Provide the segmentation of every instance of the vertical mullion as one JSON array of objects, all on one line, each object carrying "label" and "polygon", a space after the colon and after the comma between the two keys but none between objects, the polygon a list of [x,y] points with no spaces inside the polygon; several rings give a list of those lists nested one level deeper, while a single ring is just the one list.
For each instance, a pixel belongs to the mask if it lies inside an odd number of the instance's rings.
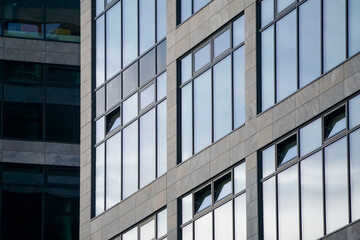
[{"label": "vertical mullion", "polygon": [[[276,34],[277,30],[276,26],[276,22],[274,21],[273,27],[274,25],[273,31],[274,49],[274,83],[274,103],[272,104],[276,104],[277,102],[277,65],[276,61],[277,59],[276,57],[277,53],[277,49],[276,45],[277,41]],[[273,1],[275,1],[274,6],[274,10],[276,13],[277,3],[276,5],[276,0]],[[275,17],[277,15],[274,15],[274,19]]]},{"label": "vertical mullion", "polygon": [[324,5],[322,0],[321,0],[320,5],[320,25],[321,27],[320,31],[321,51],[321,76],[324,72],[324,19],[323,21],[324,15]]},{"label": "vertical mullion", "polygon": [[[155,112],[155,180],[158,176],[158,106],[157,104],[154,108]],[[157,99],[157,93],[156,89],[157,87],[156,80],[158,79],[155,79],[155,99]]]},{"label": "vertical mullion", "polygon": [[302,239],[302,209],[301,192],[301,162],[298,162],[297,166],[298,168],[298,200],[299,206],[298,210],[299,214],[299,234],[300,240]]},{"label": "vertical mullion", "polygon": [[326,201],[325,184],[326,186],[325,177],[325,173],[326,175],[325,168],[325,154],[324,152],[325,148],[323,148],[322,153],[322,160],[323,168],[322,166],[323,182],[323,228],[324,234],[327,234],[326,227]]},{"label": "vertical mullion", "polygon": [[349,0],[346,0],[345,3],[345,26],[346,24],[345,28],[346,32],[345,40],[346,38],[345,42],[346,48],[345,46],[346,51],[345,55],[347,60],[349,57]]},{"label": "vertical mullion", "polygon": [[296,11],[296,21],[297,21],[296,25],[297,29],[296,28],[297,34],[296,40],[297,42],[297,64],[296,62],[297,68],[297,89],[301,88],[300,87],[300,9],[298,5],[297,4]]},{"label": "vertical mullion", "polygon": [[348,203],[349,207],[348,208],[349,216],[348,220],[350,224],[352,221],[352,207],[351,202],[352,204],[351,197],[351,177],[350,160],[350,135],[348,135],[346,136],[347,140],[347,169],[348,193]]}]

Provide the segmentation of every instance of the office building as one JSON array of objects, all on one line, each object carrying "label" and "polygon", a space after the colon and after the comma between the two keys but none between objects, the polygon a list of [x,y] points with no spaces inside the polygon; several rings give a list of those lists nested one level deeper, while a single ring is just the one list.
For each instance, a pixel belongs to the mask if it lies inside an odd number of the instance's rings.
[{"label": "office building", "polygon": [[141,240],[145,239],[194,240],[257,240],[360,239],[360,84],[360,2],[355,0],[157,0],[82,0],[81,5],[81,109],[80,239]]}]

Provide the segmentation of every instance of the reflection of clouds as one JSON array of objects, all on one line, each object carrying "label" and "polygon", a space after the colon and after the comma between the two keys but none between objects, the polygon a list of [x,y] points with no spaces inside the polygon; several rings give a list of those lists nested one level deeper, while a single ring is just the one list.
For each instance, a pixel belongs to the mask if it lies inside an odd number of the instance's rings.
[{"label": "reflection of clouds", "polygon": [[210,231],[208,230],[213,228],[212,223],[212,212],[211,212],[207,214],[195,221],[195,239],[198,240],[198,239],[205,240],[212,240],[212,231]]},{"label": "reflection of clouds", "polygon": [[276,240],[276,212],[275,191],[275,177],[272,177],[263,183],[263,208],[264,230],[264,237],[268,240]]},{"label": "reflection of clouds", "polygon": [[245,122],[245,72],[244,49],[244,45],[237,50],[233,53],[234,57],[233,59],[234,83],[234,128],[238,127]]},{"label": "reflection of clouds", "polygon": [[321,126],[321,118],[319,118],[319,119],[307,125],[301,129],[300,130],[300,152],[302,156],[312,151],[321,146],[322,142],[322,138],[321,131],[322,127]]},{"label": "reflection of clouds", "polygon": [[155,235],[154,228],[154,224],[155,224],[154,220],[151,220],[150,222],[144,225],[140,228],[140,239],[143,240],[150,240],[154,239]]},{"label": "reflection of clouds", "polygon": [[216,209],[215,209],[214,213],[215,223],[215,239],[233,239],[233,223],[232,214],[233,216],[232,209],[232,201],[229,201],[229,202]]},{"label": "reflection of clouds", "polygon": [[245,189],[246,184],[245,167],[245,162],[234,168],[235,191],[236,191],[235,193],[239,192]]},{"label": "reflection of clouds", "polygon": [[138,176],[137,170],[138,164],[138,125],[136,121],[130,125],[123,130],[123,186],[124,198],[128,196],[137,190]]},{"label": "reflection of clouds", "polygon": [[186,160],[188,158],[192,155],[192,87],[191,83],[186,85],[186,86],[182,88],[182,101],[181,106],[182,110],[181,119],[182,128],[181,132],[182,146],[181,150],[182,152],[182,160]]},{"label": "reflection of clouds", "polygon": [[158,130],[157,137],[157,152],[158,176],[159,176],[166,172],[167,168],[167,124],[166,109],[167,105],[166,100],[165,101],[158,105],[157,118],[158,123],[157,124],[157,132]]},{"label": "reflection of clouds", "polygon": [[107,209],[119,202],[120,202],[121,190],[121,131],[107,141],[106,156],[106,205]]},{"label": "reflection of clouds", "polygon": [[96,149],[96,161],[95,165],[96,171],[95,189],[96,201],[96,214],[98,214],[104,211],[104,161],[104,144],[100,144]]},{"label": "reflection of clouds", "polygon": [[[352,203],[359,203],[360,201],[360,146],[360,130],[357,130],[350,135],[350,148],[351,180],[351,185]],[[353,219],[357,219],[360,218],[360,205],[358,204],[352,204],[352,215]]]},{"label": "reflection of clouds", "polygon": [[244,193],[236,198],[234,201],[235,201],[235,239],[239,240],[242,239],[246,239],[247,226],[246,211],[246,193]]},{"label": "reflection of clouds", "polygon": [[133,228],[124,234],[122,236],[122,240],[137,240],[138,230],[137,232],[137,227],[135,227]]}]

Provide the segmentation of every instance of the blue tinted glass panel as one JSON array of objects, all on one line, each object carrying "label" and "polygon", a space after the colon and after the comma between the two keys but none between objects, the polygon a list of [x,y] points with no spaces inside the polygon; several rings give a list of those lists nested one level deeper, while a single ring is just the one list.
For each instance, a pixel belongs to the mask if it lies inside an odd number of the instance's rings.
[{"label": "blue tinted glass panel", "polygon": [[359,113],[360,105],[360,95],[357,95],[357,96],[349,100],[349,127],[350,129],[360,124],[360,111]]},{"label": "blue tinted glass panel", "polygon": [[119,132],[109,139],[106,143],[106,209],[110,208],[120,201],[121,195],[121,132]]},{"label": "blue tinted glass panel", "polygon": [[106,74],[108,80],[110,78],[121,69],[121,6],[119,1],[118,3],[111,8],[111,9],[106,12]]},{"label": "blue tinted glass panel", "polygon": [[193,144],[192,140],[193,130],[192,132],[193,127],[192,122],[192,108],[193,110],[192,103],[192,82],[181,89],[181,123],[181,143],[182,161],[186,160],[187,159],[192,156],[192,144]]},{"label": "blue tinted glass panel", "polygon": [[131,62],[138,56],[138,24],[137,9],[138,9],[137,2],[139,1],[129,0],[123,0],[123,66],[127,66]]},{"label": "blue tinted glass panel", "polygon": [[137,116],[138,112],[138,95],[137,93],[135,94],[123,102],[123,123],[124,125]]},{"label": "blue tinted glass panel", "polygon": [[322,145],[322,123],[321,118],[311,123],[300,129],[300,155],[303,156],[318,148]]},{"label": "blue tinted glass panel", "polygon": [[210,44],[207,44],[207,45],[203,47],[198,51],[194,54],[195,67],[194,71],[196,71],[200,69],[202,67],[210,62]]},{"label": "blue tinted glass panel", "polygon": [[155,101],[155,86],[156,85],[152,84],[149,86],[144,90],[140,93],[140,107],[141,111],[143,109]]},{"label": "blue tinted glass panel", "polygon": [[140,7],[140,11],[139,15],[140,21],[140,27],[139,31],[140,35],[140,54],[144,53],[149,48],[154,45],[155,41],[155,1],[153,0],[141,0],[139,1]]},{"label": "blue tinted glass panel", "polygon": [[140,86],[144,85],[147,82],[152,78],[154,77],[155,73],[155,49],[153,49],[140,59]]},{"label": "blue tinted glass panel", "polygon": [[216,57],[220,55],[222,53],[230,48],[230,29],[228,29],[220,35],[214,39],[214,57]]},{"label": "blue tinted glass panel", "polygon": [[244,28],[245,28],[244,20],[244,16],[241,17],[237,19],[237,20],[233,22],[233,47],[234,47],[244,42],[245,34]]},{"label": "blue tinted glass panel", "polygon": [[324,136],[325,140],[326,140],[331,137],[342,131],[346,129],[346,121],[345,110],[345,106],[343,106],[329,114],[324,117]]},{"label": "blue tinted glass panel", "polygon": [[237,50],[233,53],[233,80],[234,108],[234,127],[235,129],[239,127],[245,123],[245,61],[244,48],[243,46]]},{"label": "blue tinted glass panel", "polygon": [[349,31],[349,56],[351,56],[360,51],[360,29],[358,23],[359,25],[360,19],[360,1],[356,0],[349,0],[348,5],[349,27],[348,25]]},{"label": "blue tinted glass panel", "polygon": [[125,98],[130,94],[134,92],[138,87],[138,63],[136,62],[129,67],[123,72],[123,98]]},{"label": "blue tinted glass panel", "polygon": [[104,200],[105,188],[104,190],[105,178],[105,155],[104,157],[105,152],[104,148],[104,144],[102,144],[96,148],[96,157],[95,170],[96,174],[95,183],[95,215],[99,215],[101,213],[105,210]]},{"label": "blue tinted glass panel", "polygon": [[167,169],[167,115],[166,117],[167,111],[167,105],[166,100],[165,100],[157,106],[157,176],[161,176],[162,174],[166,173]]},{"label": "blue tinted glass panel", "polygon": [[166,36],[166,0],[157,0],[157,42]]},{"label": "blue tinted glass panel", "polygon": [[262,151],[262,176],[263,178],[266,177],[271,174],[275,171],[275,145],[272,145],[272,146]]},{"label": "blue tinted glass panel", "polygon": [[281,12],[283,10],[292,3],[295,1],[293,0],[277,0],[277,13]]},{"label": "blue tinted glass panel", "polygon": [[165,70],[166,68],[166,40],[162,42],[157,46],[157,73],[159,73]]},{"label": "blue tinted glass panel", "polygon": [[261,100],[262,112],[272,106],[275,102],[275,84],[274,61],[274,56],[275,52],[274,47],[274,26],[271,26],[266,30],[261,33]]},{"label": "blue tinted glass panel", "polygon": [[97,15],[104,10],[104,0],[96,0],[96,15]]},{"label": "blue tinted glass panel", "polygon": [[96,87],[100,86],[104,81],[105,75],[105,42],[104,21],[104,16],[102,16],[96,20]]},{"label": "blue tinted glass panel", "polygon": [[189,54],[181,60],[181,83],[183,83],[190,79],[192,75],[192,56],[193,55]]},{"label": "blue tinted glass panel", "polygon": [[355,203],[360,203],[360,146],[360,130],[357,130],[350,135],[350,166],[351,182],[350,180],[351,185],[351,189],[352,215],[352,221],[353,221],[360,218],[360,205]]},{"label": "blue tinted glass panel", "polygon": [[119,75],[106,84],[106,109],[108,110],[120,102],[121,98],[121,75]]},{"label": "blue tinted glass panel", "polygon": [[263,182],[262,186],[263,194],[263,202],[262,200],[263,208],[263,228],[264,239],[271,240],[277,240],[277,226],[276,222],[277,222],[276,216],[277,218],[276,211],[276,194],[275,177],[273,177]]},{"label": "blue tinted glass panel", "polygon": [[263,27],[272,21],[274,17],[274,0],[264,0],[262,1],[261,2],[261,27]]},{"label": "blue tinted glass panel", "polygon": [[138,124],[136,120],[135,122],[130,125],[123,130],[123,177],[122,182],[123,180],[123,198],[126,198],[135,192],[138,188]]},{"label": "blue tinted glass panel", "polygon": [[189,18],[192,14],[192,0],[181,0],[181,22],[182,22]]},{"label": "blue tinted glass panel", "polygon": [[198,11],[210,2],[212,1],[210,0],[193,0],[194,2],[194,13]]},{"label": "blue tinted glass panel", "polygon": [[167,89],[166,76],[166,72],[165,72],[158,77],[157,78],[157,101],[158,101],[166,96]]}]

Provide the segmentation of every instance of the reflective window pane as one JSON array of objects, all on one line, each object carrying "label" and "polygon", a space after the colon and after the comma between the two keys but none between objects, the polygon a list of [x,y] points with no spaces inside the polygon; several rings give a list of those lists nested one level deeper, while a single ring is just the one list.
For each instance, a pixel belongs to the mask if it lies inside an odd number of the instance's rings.
[{"label": "reflective window pane", "polygon": [[181,199],[181,207],[182,211],[181,215],[182,219],[182,224],[192,219],[193,203],[193,199],[192,194],[189,194],[189,195]]},{"label": "reflective window pane", "polygon": [[231,55],[230,55],[214,66],[214,73],[213,77],[214,85],[214,141],[216,141],[223,137],[231,131],[232,127],[232,111],[231,109],[232,105],[231,90],[232,86],[231,65]]},{"label": "reflective window pane", "polygon": [[95,215],[99,215],[101,213],[105,210],[104,201],[104,197],[105,191],[104,187],[105,181],[105,164],[104,153],[105,155],[104,148],[104,144],[102,144],[96,148],[96,157],[95,170],[96,174],[95,183]]},{"label": "reflective window pane", "polygon": [[233,205],[232,201],[229,201],[229,202],[215,209],[214,214],[214,222],[215,240],[230,239],[228,240],[233,239]]},{"label": "reflective window pane", "polygon": [[123,188],[123,198],[126,198],[135,192],[138,188],[138,125],[136,121],[130,125],[123,130]]},{"label": "reflective window pane", "polygon": [[143,109],[155,101],[155,86],[152,82],[152,84],[144,89],[140,94],[140,107],[141,111]]},{"label": "reflective window pane", "polygon": [[207,45],[203,47],[194,54],[195,67],[194,71],[196,72],[198,70],[202,67],[210,62],[210,44],[207,44]]},{"label": "reflective window pane", "polygon": [[96,93],[96,116],[98,116],[102,114],[105,110],[105,87],[101,87]]},{"label": "reflective window pane", "polygon": [[193,135],[192,126],[192,84],[190,83],[181,89],[181,143],[182,161],[184,161],[189,158],[192,154],[192,133]]},{"label": "reflective window pane", "polygon": [[157,73],[159,73],[165,70],[166,68],[166,40],[162,42],[157,46]]},{"label": "reflective window pane", "polygon": [[140,118],[140,188],[148,184],[155,179],[155,145],[156,141],[155,136],[155,110],[154,108]]},{"label": "reflective window pane", "polygon": [[210,206],[211,206],[212,202],[211,193],[211,185],[208,185],[200,190],[194,194],[194,208],[195,214]]},{"label": "reflective window pane", "polygon": [[301,5],[299,9],[299,66],[300,88],[304,87],[306,85],[314,80],[321,75],[321,25],[320,6],[321,2],[317,0],[310,0]]},{"label": "reflective window pane", "polygon": [[157,176],[161,176],[162,174],[166,173],[167,169],[167,114],[167,104],[166,100],[164,101],[158,105],[157,110]]},{"label": "reflective window pane", "polygon": [[211,110],[211,70],[207,71],[198,77],[194,80],[194,142],[195,140],[194,147],[195,147],[194,152],[197,153],[203,149],[207,146],[211,144],[211,134],[212,130],[211,115],[212,117]]},{"label": "reflective window pane", "polygon": [[297,40],[296,19],[296,11],[292,11],[276,23],[276,59],[277,93],[277,102],[282,100],[297,90]]},{"label": "reflective window pane", "polygon": [[104,1],[102,0],[96,0],[96,15],[97,15],[104,10]]},{"label": "reflective window pane", "polygon": [[345,106],[343,106],[329,114],[324,117],[324,136],[325,140],[326,140],[331,137],[342,131],[346,129],[346,128],[346,127]]},{"label": "reflective window pane", "polygon": [[104,20],[104,16],[102,16],[96,20],[96,87],[100,86],[104,81],[105,75],[105,41]]},{"label": "reflective window pane", "polygon": [[232,192],[231,173],[229,173],[214,182],[214,198],[215,202],[216,202],[224,198],[232,193]]},{"label": "reflective window pane", "polygon": [[121,70],[121,6],[119,2],[106,12],[106,75],[106,79],[109,79],[116,73]]},{"label": "reflective window pane", "polygon": [[264,0],[262,1],[261,2],[261,27],[263,27],[272,21],[274,17],[274,0]]},{"label": "reflective window pane", "polygon": [[210,2],[212,0],[193,0],[194,2],[194,13],[198,11]]},{"label": "reflective window pane", "polygon": [[245,163],[243,163],[234,168],[234,194],[238,193],[244,190],[245,190],[246,184],[246,174]]},{"label": "reflective window pane", "polygon": [[349,31],[349,56],[351,56],[360,51],[360,29],[358,25],[360,21],[360,1],[356,0],[349,0],[348,5],[348,21],[349,27],[348,25]]},{"label": "reflective window pane", "polygon": [[296,134],[288,138],[282,142],[278,144],[277,149],[278,166],[279,165],[281,165],[297,157],[297,139]]},{"label": "reflective window pane", "polygon": [[321,124],[322,122],[320,117],[318,120],[314,121],[311,123],[300,129],[300,155],[303,156],[318,148],[322,145],[322,126]]},{"label": "reflective window pane", "polygon": [[[152,78],[155,74],[155,49],[152,49],[152,50],[140,59],[140,86],[144,85],[144,84]],[[143,0],[146,1],[148,0]]]},{"label": "reflective window pane", "polygon": [[135,94],[123,102],[123,123],[124,125],[137,116],[138,112],[138,95],[137,93]]},{"label": "reflective window pane", "polygon": [[106,146],[106,209],[110,208],[120,201],[121,193],[121,132],[119,132],[108,140],[107,139]]},{"label": "reflective window pane", "polygon": [[157,42],[166,36],[166,0],[157,0]]},{"label": "reflective window pane", "polygon": [[104,139],[105,133],[105,117],[103,117],[98,120],[97,119],[95,126],[96,124],[96,143],[98,143],[102,140]]},{"label": "reflective window pane", "polygon": [[201,239],[212,240],[213,239],[212,235],[212,231],[210,231],[208,230],[213,228],[212,223],[212,212],[211,212],[207,214],[195,221],[194,228],[195,226],[195,239]]},{"label": "reflective window pane", "polygon": [[114,110],[106,116],[106,133],[108,133],[112,131],[121,125],[120,108],[118,108]]},{"label": "reflective window pane", "polygon": [[132,65],[123,72],[123,98],[125,98],[130,94],[135,91],[138,87],[138,63],[135,63]]},{"label": "reflective window pane", "polygon": [[287,7],[292,3],[295,1],[293,0],[277,0],[277,13],[281,12],[283,10]]},{"label": "reflective window pane", "polygon": [[263,209],[263,227],[264,239],[269,240],[276,240],[277,238],[277,230],[276,221],[277,223],[276,216],[276,194],[275,177],[273,177],[262,183],[263,201],[262,200]]},{"label": "reflective window pane", "polygon": [[324,25],[323,28],[324,48],[323,53],[324,51],[324,72],[328,71],[340,63],[345,60],[346,54],[346,44],[345,11],[345,1],[341,0],[328,0],[323,2],[323,13],[324,17],[323,21]]},{"label": "reflective window pane", "polygon": [[243,194],[235,198],[235,224],[235,240],[246,240],[247,238],[247,228],[246,209],[246,194]]},{"label": "reflective window pane", "polygon": [[233,53],[233,81],[234,107],[233,112],[234,110],[234,129],[238,128],[239,127],[245,123],[245,62],[244,47],[241,47]]},{"label": "reflective window pane", "polygon": [[182,22],[189,18],[192,14],[192,0],[181,0],[181,14],[180,12],[181,16],[181,22]]},{"label": "reflective window pane", "polygon": [[342,139],[332,144],[325,149],[325,182],[326,226],[326,233],[329,233],[347,224],[348,222],[348,199],[347,168],[347,147],[346,138],[342,138]]},{"label": "reflective window pane", "polygon": [[190,224],[182,228],[182,240],[193,240],[193,230],[192,223],[190,223]]},{"label": "reflective window pane", "polygon": [[181,83],[183,83],[190,79],[192,75],[192,55],[190,54],[188,55],[182,59],[181,60]]},{"label": "reflective window pane", "polygon": [[150,240],[154,239],[155,235],[155,229],[154,224],[155,224],[154,220],[151,220],[150,222],[140,227],[140,240]]},{"label": "reflective window pane", "polygon": [[106,109],[108,110],[110,109],[118,103],[120,102],[121,98],[121,75],[119,75],[116,77],[107,84],[106,85]]},{"label": "reflective window pane", "polygon": [[152,46],[154,45],[155,41],[155,0],[139,0],[140,9],[139,10],[139,18],[140,22],[139,26],[140,42],[140,55],[143,53]]},{"label": "reflective window pane", "polygon": [[357,96],[349,100],[349,106],[348,104],[349,110],[349,128],[351,129],[356,126],[360,124],[360,111],[359,113],[360,105],[360,95],[357,95]]},{"label": "reflective window pane", "polygon": [[165,235],[166,235],[167,231],[167,209],[164,210],[157,214],[157,238],[159,238]]},{"label": "reflective window pane", "polygon": [[138,16],[137,12],[138,8],[137,3],[139,1],[129,0],[122,0],[123,8],[123,62],[123,66],[126,66],[134,60],[138,55]]},{"label": "reflective window pane", "polygon": [[298,181],[298,167],[299,166],[295,165],[278,174],[278,201],[279,235],[279,240],[299,239],[299,214]]},{"label": "reflective window pane", "polygon": [[165,72],[158,77],[157,78],[157,101],[161,100],[162,98],[166,97],[167,91],[167,85],[166,76],[166,72]]},{"label": "reflective window pane", "polygon": [[122,235],[122,240],[138,240],[138,230],[136,226],[135,228],[134,228]]},{"label": "reflective window pane", "polygon": [[239,17],[237,20],[233,22],[233,47],[234,47],[244,42],[245,34],[244,26],[245,28],[244,20],[244,16]]},{"label": "reflective window pane", "polygon": [[230,29],[228,29],[220,35],[214,39],[214,58],[215,58],[230,48]]},{"label": "reflective window pane", "polygon": [[360,146],[360,130],[357,130],[350,135],[350,171],[351,177],[350,175],[351,180],[350,182],[351,186],[351,190],[352,214],[352,221],[353,221],[360,218],[360,204],[356,204],[360,202]]},{"label": "reflective window pane", "polygon": [[264,178],[269,175],[272,174],[275,170],[275,145],[272,145],[272,146],[262,151],[262,177]]},{"label": "reflective window pane", "polygon": [[323,190],[322,192],[323,184],[323,178],[322,173],[323,169],[322,164],[322,152],[317,152],[317,153],[303,160],[300,165],[301,169],[301,201],[302,223],[302,240],[308,240],[317,239],[323,236]]},{"label": "reflective window pane", "polygon": [[272,26],[267,29],[261,33],[261,106],[262,112],[272,106],[275,102],[275,84],[274,61],[274,56],[275,52],[274,47],[274,26]]}]

